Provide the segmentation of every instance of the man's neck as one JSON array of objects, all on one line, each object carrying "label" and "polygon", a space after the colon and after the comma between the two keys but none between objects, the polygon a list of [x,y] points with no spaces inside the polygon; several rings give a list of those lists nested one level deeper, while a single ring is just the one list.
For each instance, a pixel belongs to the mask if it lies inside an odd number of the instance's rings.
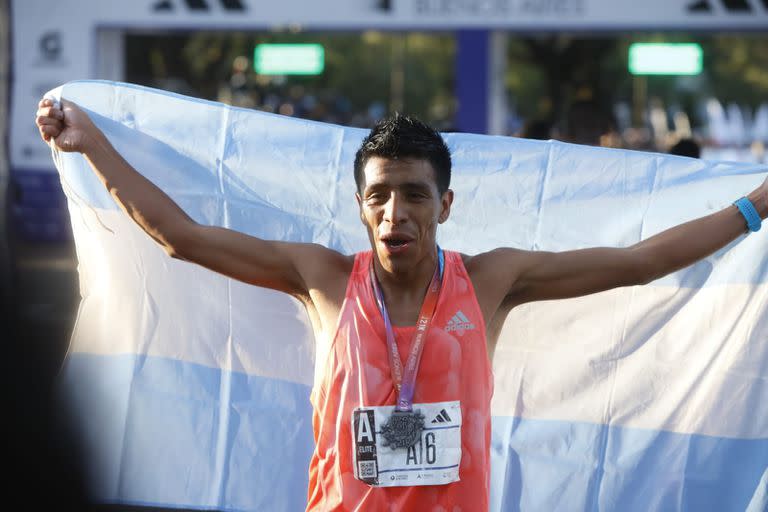
[{"label": "man's neck", "polygon": [[[374,271],[381,287],[388,310],[399,313],[398,317],[402,316],[402,308],[406,308],[410,314],[405,316],[412,316],[416,318],[438,263],[437,248],[434,252],[423,258],[416,265],[404,272],[390,272],[385,270],[379,262],[378,257],[374,256]],[[392,323],[402,323],[396,322],[394,317]]]}]

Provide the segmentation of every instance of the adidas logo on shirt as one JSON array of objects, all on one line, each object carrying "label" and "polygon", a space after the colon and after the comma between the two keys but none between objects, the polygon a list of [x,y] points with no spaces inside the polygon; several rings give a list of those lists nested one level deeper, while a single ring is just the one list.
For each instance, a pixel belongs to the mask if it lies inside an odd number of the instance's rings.
[{"label": "adidas logo on shirt", "polygon": [[445,409],[441,409],[441,410],[435,417],[431,422],[433,424],[451,422],[452,420]]},{"label": "adidas logo on shirt", "polygon": [[448,322],[443,330],[446,332],[455,332],[459,336],[463,336],[465,330],[474,330],[476,327],[466,316],[461,310],[458,310]]}]

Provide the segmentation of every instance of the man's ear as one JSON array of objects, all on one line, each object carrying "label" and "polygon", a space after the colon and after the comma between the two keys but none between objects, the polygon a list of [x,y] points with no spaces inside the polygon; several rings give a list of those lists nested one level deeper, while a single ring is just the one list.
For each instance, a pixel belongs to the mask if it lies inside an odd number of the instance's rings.
[{"label": "man's ear", "polygon": [[448,188],[441,198],[441,211],[438,217],[438,222],[441,224],[445,222],[449,218],[451,206],[454,198],[454,194],[452,190]]}]

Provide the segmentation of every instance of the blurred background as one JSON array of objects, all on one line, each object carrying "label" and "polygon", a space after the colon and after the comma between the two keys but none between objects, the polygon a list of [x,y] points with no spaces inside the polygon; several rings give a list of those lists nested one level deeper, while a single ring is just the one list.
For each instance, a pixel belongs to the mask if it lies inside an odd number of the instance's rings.
[{"label": "blurred background", "polygon": [[[52,384],[66,350],[78,303],[76,264],[66,204],[48,147],[39,139],[33,120],[37,102],[46,91],[73,79],[101,79],[125,81],[242,107],[326,122],[367,128],[394,110],[415,114],[444,131],[460,131],[568,141],[576,143],[671,153],[708,159],[765,163],[768,138],[768,0],[411,0],[280,0],[67,0],[0,0],[0,270],[3,306],[1,337],[8,348],[5,389],[24,390],[14,413],[20,417],[18,438],[38,448],[53,443],[46,453],[60,461],[51,471],[78,477],[67,461],[73,457],[68,436],[49,438],[48,426],[60,420],[50,407]],[[41,472],[20,454],[18,463],[34,481]],[[62,497],[78,499],[78,482],[61,486]]]}]

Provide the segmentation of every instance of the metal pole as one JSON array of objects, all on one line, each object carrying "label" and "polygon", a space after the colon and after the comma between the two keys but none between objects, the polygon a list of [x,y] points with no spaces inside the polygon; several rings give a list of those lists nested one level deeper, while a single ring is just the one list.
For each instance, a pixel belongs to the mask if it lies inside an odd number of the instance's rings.
[{"label": "metal pole", "polygon": [[390,112],[403,112],[405,107],[405,66],[407,33],[401,33],[394,36],[392,50],[392,62],[390,78]]},{"label": "metal pole", "polygon": [[495,30],[490,34],[489,61],[490,65],[489,73],[488,122],[488,133],[494,135],[507,135],[508,108],[505,81],[507,66],[507,58],[508,36],[506,31]]},{"label": "metal pole", "polygon": [[636,127],[643,127],[645,124],[645,113],[647,106],[647,78],[643,75],[633,75],[633,125]]},{"label": "metal pole", "polygon": [[[9,117],[8,112],[8,98],[10,54],[10,21],[9,0],[0,0],[0,303],[1,315],[8,314],[11,305],[10,300],[13,295],[13,275],[11,269],[11,258],[9,246],[9,236],[10,232],[8,219],[9,207],[9,160],[7,142]],[[5,326],[10,319],[0,318]]]},{"label": "metal pole", "polygon": [[461,30],[456,33],[457,43],[455,77],[457,103],[456,126],[459,131],[486,134],[489,128],[489,62],[490,30]]}]

